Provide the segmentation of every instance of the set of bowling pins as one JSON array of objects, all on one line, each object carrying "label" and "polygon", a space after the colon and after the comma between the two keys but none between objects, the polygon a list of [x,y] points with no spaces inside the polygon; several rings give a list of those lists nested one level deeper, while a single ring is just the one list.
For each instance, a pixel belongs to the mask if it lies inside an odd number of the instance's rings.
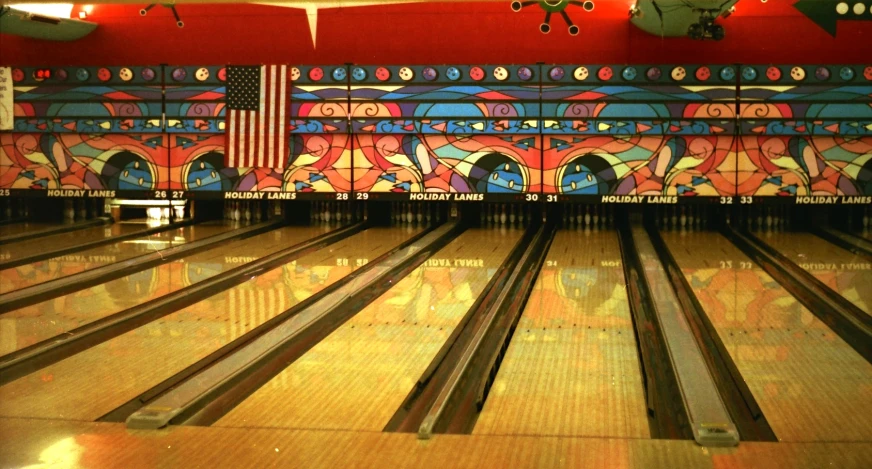
[{"label": "set of bowling pins", "polygon": [[249,222],[253,221],[257,222],[261,220],[263,216],[262,206],[260,201],[233,201],[233,202],[224,202],[224,219],[228,220]]},{"label": "set of bowling pins", "polygon": [[[324,201],[325,202],[312,202],[310,213],[310,222],[316,222],[329,223],[334,222],[338,223],[351,221],[353,217],[352,206],[348,203]],[[368,211],[364,205],[362,211],[358,205],[358,210],[363,212],[357,214],[365,219],[368,217]]]},{"label": "set of bowling pins", "polygon": [[564,228],[575,228],[594,229],[605,228],[611,226],[614,220],[613,208],[609,206],[597,205],[575,204],[563,205],[563,212],[562,219]]},{"label": "set of bowling pins", "polygon": [[14,218],[28,218],[30,214],[29,211],[29,205],[25,199],[20,199],[18,200],[5,198],[7,199],[2,199],[3,205],[3,219],[7,220]]},{"label": "set of bowling pins", "polygon": [[519,225],[523,226],[532,219],[531,211],[532,209],[530,204],[508,204],[486,203],[481,206],[480,219],[481,226],[496,225],[507,225],[512,226]]},{"label": "set of bowling pins", "polygon": [[780,231],[790,226],[790,213],[788,207],[754,207],[756,213],[749,214],[747,221],[749,228],[756,231]]},{"label": "set of bowling pins", "polygon": [[665,229],[688,230],[705,229],[708,224],[708,220],[706,207],[696,206],[663,206],[658,207],[655,219],[658,228]]},{"label": "set of bowling pins", "polygon": [[95,204],[102,204],[102,201],[98,199],[84,199],[74,200],[68,199],[64,201],[63,217],[65,221],[84,220],[93,217],[95,213]]},{"label": "set of bowling pins", "polygon": [[431,203],[391,202],[391,221],[393,225],[408,224],[429,224],[435,221],[441,221],[441,213],[438,209],[437,204]]},{"label": "set of bowling pins", "polygon": [[[169,207],[149,207],[146,211],[148,221],[152,222],[155,221],[168,221],[171,215]],[[182,216],[184,212],[184,207],[179,207],[182,211]],[[184,218],[180,217],[177,214],[177,218]]]}]

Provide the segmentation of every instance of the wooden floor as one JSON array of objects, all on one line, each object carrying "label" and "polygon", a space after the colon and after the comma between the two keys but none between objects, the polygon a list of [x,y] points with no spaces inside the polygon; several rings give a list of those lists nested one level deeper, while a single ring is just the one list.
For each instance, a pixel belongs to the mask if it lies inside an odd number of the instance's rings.
[{"label": "wooden floor", "polygon": [[114,223],[114,224],[90,227],[58,234],[7,243],[0,245],[0,258],[8,262],[42,253],[48,250],[55,250],[72,247],[85,242],[100,240],[144,230],[149,227],[144,223]]},{"label": "wooden floor", "polygon": [[742,443],[736,448],[705,449],[690,441],[599,438],[470,435],[436,435],[429,441],[419,441],[414,434],[369,432],[199,427],[174,427],[158,431],[129,431],[121,424],[0,418],[0,467],[29,468],[259,468],[500,468],[585,469],[639,468],[724,469],[747,468],[776,469],[866,469],[872,457],[872,443]]},{"label": "wooden floor", "polygon": [[231,230],[234,225],[206,223],[158,232],[138,238],[122,241],[82,251],[0,271],[0,293],[6,293],[82,272],[102,266],[191,242]]},{"label": "wooden floor", "polygon": [[722,236],[715,233],[663,233],[666,242],[749,387],[779,440],[791,442],[821,442],[872,441],[872,366],[805,308],[767,274]]},{"label": "wooden floor", "polygon": [[474,302],[522,234],[521,230],[469,230],[453,241],[322,341],[216,423],[215,426],[335,429],[381,431],[394,414],[457,324]]},{"label": "wooden floor", "polygon": [[299,259],[123,335],[110,340],[0,388],[0,416],[36,417],[93,421],[132,399],[198,360],[361,266],[366,260],[388,250],[414,234],[413,229],[399,230],[373,228]]},{"label": "wooden floor", "polygon": [[868,314],[872,314],[872,263],[864,256],[858,255],[825,241],[815,235],[804,233],[763,232],[755,234],[768,244],[785,255],[816,278]]},{"label": "wooden floor", "polygon": [[474,430],[474,434],[492,434],[650,438],[643,384],[616,233],[609,231],[559,231],[554,241]]},{"label": "wooden floor", "polygon": [[174,292],[271,253],[304,241],[330,230],[326,225],[315,227],[285,227],[245,239],[224,243],[219,247],[190,255],[101,284],[19,309],[0,316],[0,355],[4,355],[154,299]]}]

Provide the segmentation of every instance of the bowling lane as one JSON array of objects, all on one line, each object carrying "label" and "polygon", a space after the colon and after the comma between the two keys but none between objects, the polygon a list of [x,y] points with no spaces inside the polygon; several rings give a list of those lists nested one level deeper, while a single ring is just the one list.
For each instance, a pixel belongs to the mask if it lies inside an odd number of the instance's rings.
[{"label": "bowling lane", "polygon": [[0,238],[8,236],[13,236],[31,232],[37,232],[52,228],[64,226],[60,224],[33,222],[20,222],[6,225],[0,225]]},{"label": "bowling lane", "polygon": [[[222,291],[211,297],[6,385],[0,388],[0,416],[94,420],[127,402],[274,316],[314,294],[412,236],[417,230],[413,228],[374,228],[363,232],[265,273],[233,288]],[[237,254],[224,249],[223,255],[229,256]]]},{"label": "bowling lane", "polygon": [[0,323],[10,329],[0,337],[0,355],[6,354],[140,304],[205,280],[237,266],[319,235],[329,230],[327,225],[312,227],[286,227],[270,231],[253,237],[224,244],[220,247],[197,253],[86,289],[19,309],[0,316]]},{"label": "bowling lane", "polygon": [[717,233],[670,233],[662,235],[688,281],[779,440],[795,442],[810,441],[871,441],[872,434],[872,366],[761,269],[725,238]]},{"label": "bowling lane", "polygon": [[142,255],[195,241],[238,228],[244,225],[224,222],[209,222],[196,225],[182,227],[97,247],[90,249],[0,271],[0,293],[6,293],[78,273],[112,263],[124,261]]},{"label": "bowling lane", "polygon": [[215,424],[216,426],[339,429],[381,431],[395,412],[460,320],[474,302],[522,234],[520,230],[467,230],[466,231],[323,340]]},{"label": "bowling lane", "polygon": [[113,224],[91,227],[53,235],[3,244],[0,248],[0,259],[7,261],[12,261],[49,251],[68,248],[87,242],[95,241],[132,233],[146,229],[150,226],[143,222],[121,222]]},{"label": "bowling lane", "polygon": [[650,438],[643,383],[626,289],[618,240],[615,231],[558,231],[473,432],[477,434],[502,434],[642,438]]},{"label": "bowling lane", "polygon": [[856,255],[811,234],[803,233],[761,232],[755,234],[774,249],[779,251],[823,283],[868,314],[872,314],[872,265],[864,256]]}]

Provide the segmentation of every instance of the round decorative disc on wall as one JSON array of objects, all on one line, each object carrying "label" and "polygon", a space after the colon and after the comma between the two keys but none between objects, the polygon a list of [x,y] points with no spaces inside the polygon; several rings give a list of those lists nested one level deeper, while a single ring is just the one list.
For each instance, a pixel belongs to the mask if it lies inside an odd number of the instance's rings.
[{"label": "round decorative disc on wall", "polygon": [[153,69],[146,67],[147,68],[143,68],[140,74],[143,80],[147,81],[151,81],[155,79],[156,75],[155,71]]},{"label": "round decorative disc on wall", "polygon": [[533,75],[532,70],[527,67],[523,66],[518,69],[517,74],[519,79],[523,81],[527,81],[531,79]]},{"label": "round decorative disc on wall", "polygon": [[345,68],[343,67],[338,67],[332,70],[332,77],[334,81],[340,81],[345,80],[347,76],[347,72]]},{"label": "round decorative disc on wall", "polygon": [[433,81],[434,80],[438,77],[438,73],[434,68],[430,67],[425,67],[422,71],[422,76],[425,80],[429,81]]},{"label": "round decorative disc on wall", "polygon": [[361,67],[354,67],[351,74],[353,79],[357,81],[362,81],[366,79],[367,75],[367,73],[365,69]]}]

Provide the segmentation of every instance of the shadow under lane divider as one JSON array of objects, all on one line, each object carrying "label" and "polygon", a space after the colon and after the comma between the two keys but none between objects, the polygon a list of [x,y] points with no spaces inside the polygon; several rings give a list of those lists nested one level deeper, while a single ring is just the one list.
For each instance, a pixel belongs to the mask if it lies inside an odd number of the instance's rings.
[{"label": "shadow under lane divider", "polygon": [[[208,425],[216,421],[257,389],[381,295],[465,230],[465,226],[454,221],[418,235],[345,277],[333,285],[281,314],[228,345],[221,359],[188,380],[176,385],[168,392],[153,399],[126,419],[127,427],[133,429],[157,429],[169,425]],[[107,421],[120,421],[126,412],[119,408],[100,420]]]},{"label": "shadow under lane divider", "polygon": [[[223,242],[245,239],[282,226],[286,223],[280,219],[274,219],[211,236],[192,242],[153,252],[118,262],[17,290],[0,296],[0,316],[4,313],[45,301],[131,274],[185,256],[209,249]],[[171,225],[166,229],[179,227],[184,225]],[[142,232],[134,234],[142,237]]]},{"label": "shadow under lane divider", "polygon": [[[359,232],[366,228],[366,223],[362,222],[345,226],[227,271],[179,290],[93,322],[1,357],[0,362],[0,386],[6,384],[96,345],[121,335],[173,312],[252,278]],[[258,225],[258,233],[283,224],[283,222],[269,222]]]}]

